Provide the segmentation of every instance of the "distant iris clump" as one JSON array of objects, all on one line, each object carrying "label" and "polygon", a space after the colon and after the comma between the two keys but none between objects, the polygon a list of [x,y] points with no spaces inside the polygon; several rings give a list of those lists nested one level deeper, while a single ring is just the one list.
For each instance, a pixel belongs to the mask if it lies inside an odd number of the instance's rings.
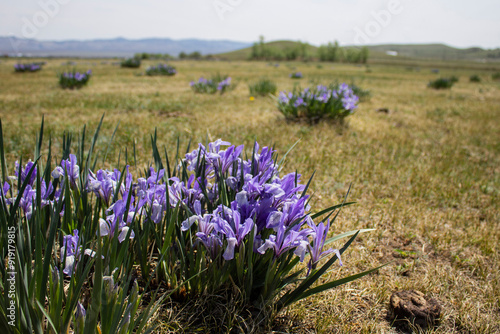
[{"label": "distant iris clump", "polygon": [[64,72],[59,75],[59,84],[61,88],[66,89],[77,89],[81,88],[86,85],[90,79],[92,75],[92,71],[90,69],[85,72],[80,72],[75,70]]},{"label": "distant iris clump", "polygon": [[151,66],[146,69],[146,75],[152,76],[163,75],[168,76],[172,76],[176,74],[177,70],[173,66],[166,64],[159,64],[155,66]]},{"label": "distant iris clump", "polygon": [[218,92],[222,94],[225,92],[234,88],[234,86],[231,82],[232,80],[230,76],[217,74],[208,79],[201,77],[197,82],[191,81],[190,85],[194,92],[199,93],[204,93],[213,94]]},{"label": "distant iris clump", "polygon": [[38,63],[33,63],[23,64],[17,63],[19,64],[15,64],[14,67],[15,72],[19,73],[30,72],[36,72],[41,70],[42,68],[42,64]]},{"label": "distant iris clump", "polygon": [[303,90],[295,89],[291,92],[282,91],[279,95],[278,100],[278,109],[284,114],[286,118],[295,120],[306,119],[312,122],[316,122],[322,118],[327,118],[341,121],[346,117],[354,112],[359,102],[359,98],[347,84],[325,86],[323,84],[313,88],[306,88]]}]

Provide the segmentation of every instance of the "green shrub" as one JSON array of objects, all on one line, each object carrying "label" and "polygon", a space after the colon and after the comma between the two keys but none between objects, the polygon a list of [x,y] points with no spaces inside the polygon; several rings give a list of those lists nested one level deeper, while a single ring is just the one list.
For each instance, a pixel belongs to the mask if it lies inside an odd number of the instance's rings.
[{"label": "green shrub", "polygon": [[492,79],[495,80],[500,80],[500,72],[497,72],[492,74]]},{"label": "green shrub", "polygon": [[456,81],[452,78],[439,78],[435,80],[429,82],[428,86],[429,88],[438,89],[450,89]]},{"label": "green shrub", "polygon": [[481,82],[481,80],[479,76],[477,75],[472,75],[469,77],[469,81],[472,82],[476,83]]},{"label": "green shrub", "polygon": [[249,91],[251,96],[266,96],[270,94],[274,95],[276,93],[277,89],[277,88],[276,84],[272,81],[268,79],[264,78],[263,78],[258,81],[252,84],[249,84]]},{"label": "green shrub", "polygon": [[121,63],[121,67],[126,68],[139,68],[141,65],[141,59],[137,58],[130,58],[123,60]]}]

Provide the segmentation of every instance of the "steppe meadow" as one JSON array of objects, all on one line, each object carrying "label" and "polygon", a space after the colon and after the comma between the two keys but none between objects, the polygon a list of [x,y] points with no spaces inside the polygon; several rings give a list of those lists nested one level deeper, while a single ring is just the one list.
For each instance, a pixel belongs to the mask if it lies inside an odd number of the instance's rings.
[{"label": "steppe meadow", "polygon": [[[116,59],[29,59],[44,63],[42,69],[29,73],[13,71],[19,59],[0,59],[0,112],[2,139],[1,253],[7,263],[0,274],[2,290],[14,292],[15,298],[2,293],[1,333],[136,333],[151,327],[154,333],[399,333],[402,329],[394,324],[389,314],[390,294],[402,290],[417,290],[439,302],[442,311],[435,325],[424,329],[409,323],[406,330],[430,333],[500,333],[500,96],[499,65],[468,62],[408,62],[353,64],[324,62],[172,60],[148,72],[168,75],[148,75],[145,70],[159,61],[145,60],[139,68],[123,68]],[[342,121],[324,118],[311,121],[286,117],[277,107],[292,90],[340,83],[360,87],[365,94]],[[218,74],[223,81],[212,95],[194,91],[201,79]],[[250,94],[249,86],[265,78],[277,88],[274,94]],[[82,79],[88,74],[88,83],[79,89],[63,89],[59,80]],[[456,79],[451,89],[432,89],[428,82],[444,77]],[[379,269],[335,287],[324,285],[374,268]],[[259,216],[270,197],[275,201],[262,227]],[[9,303],[15,299],[15,326],[9,326]],[[362,230],[337,239],[327,239],[345,232]],[[293,238],[293,250],[281,239]],[[8,245],[6,234],[15,246],[15,252]],[[10,286],[12,274],[19,280]]]}]

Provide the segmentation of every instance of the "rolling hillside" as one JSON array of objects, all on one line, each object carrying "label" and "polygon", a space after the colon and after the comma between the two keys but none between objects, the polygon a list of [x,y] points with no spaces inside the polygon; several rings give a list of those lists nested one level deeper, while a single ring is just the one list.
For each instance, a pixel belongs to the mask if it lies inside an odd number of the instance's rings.
[{"label": "rolling hillside", "polygon": [[[232,60],[246,60],[250,58],[252,47],[249,47],[234,51],[218,54],[217,56],[223,59]],[[274,49],[282,51],[289,49],[293,49],[299,47],[299,42],[282,40],[283,41],[277,41],[269,42],[265,43],[265,46],[271,48],[269,49]],[[318,48],[315,46],[307,44],[306,49],[309,54],[315,56]]]},{"label": "rolling hillside", "polygon": [[500,60],[500,49],[487,50],[477,47],[462,49],[452,47],[442,44],[421,44],[407,45],[390,44],[386,45],[373,45],[368,47],[373,53],[384,54],[389,51],[395,51],[398,53],[398,57],[402,57],[426,59],[451,60],[479,60],[483,59],[490,60]]},{"label": "rolling hillside", "polygon": [[[461,49],[452,47],[442,44],[420,44],[408,45],[389,44],[385,45],[368,45],[371,58],[376,59],[392,59],[396,58],[409,59],[420,59],[445,60],[443,61],[452,60],[487,61],[500,61],[500,49],[488,50],[476,47],[474,48]],[[244,60],[249,59],[251,52],[251,47],[247,47],[239,50],[218,54],[220,58],[231,60]],[[274,49],[283,50],[297,48],[300,43],[291,41],[275,41],[264,44],[268,47]],[[311,45],[307,45],[308,53],[315,58],[318,47]],[[397,52],[397,56],[388,55],[387,52]],[[359,48],[355,46],[345,46],[345,48]]]}]

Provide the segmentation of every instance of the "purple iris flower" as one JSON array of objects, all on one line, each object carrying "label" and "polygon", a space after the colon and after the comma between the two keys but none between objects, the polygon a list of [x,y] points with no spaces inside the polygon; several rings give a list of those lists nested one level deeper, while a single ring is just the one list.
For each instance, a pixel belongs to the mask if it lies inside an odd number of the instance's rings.
[{"label": "purple iris flower", "polygon": [[2,186],[0,189],[3,192],[0,195],[0,197],[5,197],[10,188],[10,184],[9,186],[8,182],[4,182],[3,188]]},{"label": "purple iris flower", "polygon": [[305,103],[302,97],[298,97],[296,101],[294,102],[294,106],[297,107],[301,107],[299,106],[305,105]]},{"label": "purple iris flower", "polygon": [[215,231],[216,221],[221,218],[216,216],[212,214],[204,215],[202,219],[198,220],[198,231],[196,235],[201,243],[204,245],[212,259],[216,258],[223,244],[221,236]]},{"label": "purple iris flower", "polygon": [[307,237],[310,231],[306,229],[300,231],[290,230],[287,232],[285,226],[282,225],[277,228],[277,235],[271,234],[257,250],[260,254],[264,254],[268,249],[273,249],[276,258],[280,257],[282,254],[291,249],[298,247],[302,241],[307,241]]},{"label": "purple iris flower", "polygon": [[52,182],[48,182],[48,186],[44,179],[40,183],[41,204],[41,208],[52,203],[51,202],[49,199],[49,196],[53,193],[54,189]]},{"label": "purple iris flower", "polygon": [[[67,235],[63,237],[63,245],[61,248],[61,258],[62,260],[66,254],[65,260],[64,258],[65,267],[63,271],[66,275],[71,276],[73,273],[76,266],[76,262],[81,258],[81,251],[82,247],[80,243],[79,232],[77,229],[73,230],[73,235]],[[96,253],[89,249],[84,250],[84,255],[92,256]]]},{"label": "purple iris flower", "polygon": [[21,184],[25,181],[30,171],[33,169],[33,171],[28,182],[29,185],[33,186],[36,179],[37,171],[37,169],[35,165],[32,161],[28,161],[28,162],[24,168],[21,167],[21,174],[19,177],[19,164],[16,160],[15,165],[15,174]]},{"label": "purple iris flower", "polygon": [[[100,237],[107,236],[111,239],[113,238],[116,229],[116,225],[118,222],[118,240],[121,244],[125,240],[128,233],[129,233],[130,227],[126,225],[123,221],[118,221],[114,214],[107,216],[106,219],[99,218],[100,230]],[[130,233],[130,239],[133,239],[135,236],[133,229]]]},{"label": "purple iris flower", "polygon": [[[119,231],[118,239],[120,243],[124,241],[130,229],[129,224],[131,223],[134,216],[134,211],[130,212],[126,212],[126,200],[120,199],[115,202],[108,208],[107,213],[112,211],[113,213],[108,215],[105,219],[99,218],[100,230],[100,237],[107,236],[110,238],[114,238],[115,231]],[[135,236],[133,229],[130,233],[130,239],[133,239]]]},{"label": "purple iris flower", "polygon": [[232,216],[229,222],[221,217],[221,218],[216,221],[215,229],[225,235],[227,243],[226,249],[223,255],[223,258],[228,261],[234,258],[234,253],[235,247],[239,246],[242,242],[246,235],[253,229],[254,223],[252,219],[248,217],[242,224],[240,214],[236,211],[232,211]]},{"label": "purple iris flower", "polygon": [[84,329],[84,325],[86,316],[86,311],[82,304],[78,301],[75,313],[75,320],[73,324],[74,328],[74,333],[82,333]]},{"label": "purple iris flower", "polygon": [[289,99],[286,93],[287,92],[280,92],[278,98],[280,102],[284,104],[288,104],[289,103]]},{"label": "purple iris flower", "polygon": [[322,258],[331,253],[335,254],[339,260],[339,264],[342,266],[343,265],[341,259],[340,253],[337,249],[333,249],[323,250],[324,246],[329,230],[330,226],[329,220],[326,225],[322,222],[316,225],[310,220],[309,225],[312,229],[313,242],[312,246],[309,244],[310,260],[308,265],[309,269],[308,273],[313,269],[314,269],[316,265]]},{"label": "purple iris flower", "polygon": [[[56,174],[61,174],[60,172],[62,169],[62,175],[68,175],[70,184],[74,187],[76,187],[76,182],[79,177],[79,174],[80,170],[78,165],[77,164],[77,159],[75,155],[74,154],[70,154],[70,159],[61,161],[61,169],[57,170]],[[53,175],[55,178],[54,174]]]},{"label": "purple iris flower", "polygon": [[96,174],[89,172],[89,177],[88,190],[92,191],[108,205],[113,194],[115,190],[116,185],[116,181],[110,176],[114,175],[104,170],[98,170]]},{"label": "purple iris flower", "polygon": [[357,108],[357,104],[359,100],[358,96],[354,95],[347,95],[342,98],[342,102],[344,109],[348,110],[352,112],[353,111]]},{"label": "purple iris flower", "polygon": [[36,191],[31,185],[27,185],[22,195],[19,203],[19,207],[22,208],[28,221],[31,217],[33,213],[33,202],[36,197]]},{"label": "purple iris flower", "polygon": [[230,143],[223,142],[219,140],[220,141],[218,146],[210,148],[210,152],[207,156],[207,160],[213,167],[216,173],[216,177],[222,177],[223,174],[227,172],[232,165],[237,162],[240,155],[243,150],[244,146],[242,145],[235,148],[233,145],[225,150],[219,150],[220,145],[226,145]]}]

